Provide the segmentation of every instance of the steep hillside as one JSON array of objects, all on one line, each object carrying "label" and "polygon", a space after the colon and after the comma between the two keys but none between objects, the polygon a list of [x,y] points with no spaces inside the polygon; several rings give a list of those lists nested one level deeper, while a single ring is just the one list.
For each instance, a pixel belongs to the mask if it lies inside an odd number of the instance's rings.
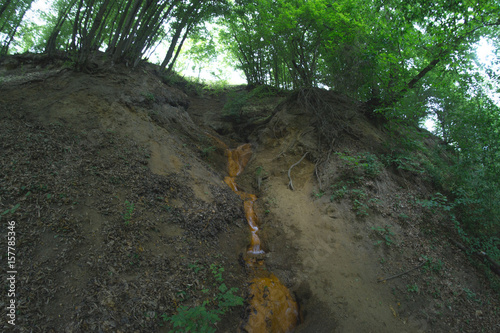
[{"label": "steep hillside", "polygon": [[[296,295],[302,308],[303,322],[296,330],[302,332],[436,332],[462,331],[475,332],[479,329],[494,332],[499,328],[498,294],[489,287],[498,283],[499,278],[479,262],[471,262],[464,252],[448,216],[446,198],[437,184],[446,180],[439,167],[452,161],[451,153],[441,141],[423,129],[411,129],[366,118],[362,105],[339,94],[318,90],[304,90],[287,97],[265,94],[257,98],[248,98],[232,125],[254,146],[255,153],[240,181],[243,188],[257,194],[263,219],[261,229],[267,265]],[[223,112],[195,104],[188,111],[196,121],[213,129],[221,128],[213,120],[217,114],[227,117],[228,107],[236,103],[228,101]]]},{"label": "steep hillside", "polygon": [[[212,168],[203,152],[211,142],[189,118],[185,111],[189,103],[187,96],[179,90],[165,85],[148,69],[135,72],[119,67],[102,74],[88,75],[65,70],[47,71],[45,67],[39,71],[25,63],[23,70],[35,69],[34,74],[6,71],[0,93],[2,126],[1,137],[1,211],[18,207],[2,217],[2,231],[6,234],[7,220],[16,222],[16,277],[17,327],[38,332],[167,331],[161,316],[174,314],[179,305],[192,306],[217,297],[220,283],[212,271],[224,270],[222,277],[226,285],[240,287],[237,295],[244,296],[245,275],[237,257],[248,240],[240,200],[222,181],[226,170]],[[223,318],[221,326],[233,331],[240,323],[241,308]],[[2,247],[6,248],[6,238],[2,236]],[[3,330],[10,328],[4,320]],[[9,301],[4,297],[2,307]]]},{"label": "steep hillside", "polygon": [[[176,322],[181,333],[194,322],[198,325],[194,332],[210,326],[218,332],[246,331],[246,322],[251,315],[249,285],[252,270],[244,256],[251,238],[240,197],[223,181],[227,173],[227,149],[249,142],[254,153],[238,179],[238,190],[257,195],[255,210],[260,219],[259,233],[265,253],[254,258],[292,292],[300,307],[300,319],[296,332],[496,332],[500,321],[498,295],[490,287],[498,277],[487,278],[448,237],[453,237],[444,213],[446,206],[435,183],[431,160],[434,153],[445,164],[449,153],[438,139],[420,129],[405,133],[365,117],[361,105],[341,95],[320,90],[300,91],[291,95],[264,88],[258,90],[198,91],[183,84],[174,87],[150,65],[134,69],[102,63],[93,74],[78,73],[62,67],[63,63],[41,57],[26,56],[5,59],[0,65],[0,116],[2,120],[0,163],[0,206],[2,233],[7,236],[8,221],[15,221],[15,297],[0,299],[3,309],[13,298],[16,302],[16,325],[20,332],[168,332]],[[8,257],[2,253],[2,266],[7,267]],[[7,248],[7,238],[2,236],[1,247]],[[13,328],[3,321],[2,330]],[[247,299],[242,307],[239,296]]]}]

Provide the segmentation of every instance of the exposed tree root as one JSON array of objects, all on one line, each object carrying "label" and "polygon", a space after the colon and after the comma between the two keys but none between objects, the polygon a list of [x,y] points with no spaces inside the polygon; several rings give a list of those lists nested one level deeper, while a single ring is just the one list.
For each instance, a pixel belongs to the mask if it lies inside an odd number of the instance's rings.
[{"label": "exposed tree root", "polygon": [[292,168],[299,164],[306,156],[309,153],[307,152],[306,152],[299,161],[294,164],[289,168],[288,173],[289,182],[288,185],[292,191],[293,190],[294,190],[293,184],[291,176],[291,172]]}]

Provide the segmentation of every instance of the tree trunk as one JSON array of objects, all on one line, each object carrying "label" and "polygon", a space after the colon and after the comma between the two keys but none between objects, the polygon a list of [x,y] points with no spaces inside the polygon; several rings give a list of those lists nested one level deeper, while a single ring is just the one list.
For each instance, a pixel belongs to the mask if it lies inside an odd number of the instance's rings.
[{"label": "tree trunk", "polygon": [[169,63],[172,57],[175,47],[183,29],[183,24],[182,21],[179,27],[178,26],[175,32],[166,55],[160,67],[164,69],[166,68],[166,67]]},{"label": "tree trunk", "polygon": [[83,6],[83,0],[80,0],[80,4],[79,2],[77,13],[74,21],[73,28],[71,45],[71,49],[74,51],[78,50],[77,49],[76,44],[76,37],[78,33],[78,29],[80,17],[81,10]]},{"label": "tree trunk", "polygon": [[120,19],[117,28],[114,32],[114,35],[108,46],[107,52],[113,55],[116,48],[116,45],[121,34],[123,25],[127,16],[126,14],[129,10],[132,3],[132,1],[127,1],[126,7],[125,8],[122,14],[120,16],[119,10],[116,17],[120,17]]},{"label": "tree trunk", "polygon": [[115,37],[118,41],[115,48],[114,46],[111,52],[114,60],[117,61],[122,57],[125,43],[130,36],[130,31],[132,27],[133,21],[139,10],[141,6],[141,0],[135,0],[132,10],[128,12],[128,16],[124,14],[122,17],[127,17],[125,21],[125,25],[122,29],[115,32]]},{"label": "tree trunk", "polygon": [[54,27],[48,40],[46,46],[45,51],[49,56],[53,54],[55,51],[57,44],[56,46],[56,41],[60,31],[66,19],[69,12],[76,2],[76,0],[72,0],[59,14],[59,16],[55,26]]},{"label": "tree trunk", "polygon": [[186,39],[189,33],[190,33],[191,27],[187,27],[186,30],[186,31],[178,47],[175,55],[172,61],[170,62],[169,67],[167,70],[167,71],[169,74],[172,70],[176,60]]},{"label": "tree trunk", "polygon": [[93,42],[96,37],[96,33],[102,22],[104,14],[108,9],[108,5],[110,0],[105,0],[103,4],[101,5],[98,13],[97,14],[95,19],[89,32],[85,32],[85,36],[83,39],[82,46],[80,50],[80,54],[78,62],[79,65],[82,69],[86,67],[89,55],[92,53]]},{"label": "tree trunk", "polygon": [[4,4],[0,7],[0,17],[2,17],[2,15],[9,5],[10,5],[11,1],[12,0],[5,0]]}]

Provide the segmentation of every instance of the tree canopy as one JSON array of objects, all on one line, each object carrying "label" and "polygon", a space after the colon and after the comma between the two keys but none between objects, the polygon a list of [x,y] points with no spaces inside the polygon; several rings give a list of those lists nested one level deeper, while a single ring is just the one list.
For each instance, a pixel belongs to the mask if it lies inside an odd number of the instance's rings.
[{"label": "tree canopy", "polygon": [[[55,0],[51,11],[43,13],[48,25],[40,27],[37,43],[33,48],[51,55],[57,52],[64,52],[73,56],[79,68],[85,68],[89,59],[99,50],[104,50],[113,61],[136,65],[148,51],[154,48],[161,42],[166,42],[168,46],[161,67],[171,70],[186,38],[204,22],[224,12],[227,8],[227,1],[177,0],[132,0]],[[8,51],[9,45],[21,23],[24,14],[33,1],[29,0],[8,0],[0,9],[3,13],[0,20],[0,32],[5,36],[1,51],[5,55]]]}]

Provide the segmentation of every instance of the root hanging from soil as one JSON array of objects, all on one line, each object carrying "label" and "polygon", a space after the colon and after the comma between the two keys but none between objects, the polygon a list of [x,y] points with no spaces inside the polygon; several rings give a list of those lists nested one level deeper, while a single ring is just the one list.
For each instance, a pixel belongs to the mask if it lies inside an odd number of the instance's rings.
[{"label": "root hanging from soil", "polygon": [[288,173],[289,182],[288,185],[292,191],[294,190],[293,183],[291,176],[291,172],[292,168],[299,164],[306,156],[309,153],[307,152],[306,152],[299,161],[294,164],[289,168]]},{"label": "root hanging from soil", "polygon": [[353,133],[349,124],[356,114],[355,104],[346,97],[333,92],[315,88],[305,88],[298,91],[296,97],[298,103],[315,116],[315,126],[320,134],[318,138],[318,144],[320,148],[322,141],[329,143],[332,142],[344,132],[352,135]]}]

